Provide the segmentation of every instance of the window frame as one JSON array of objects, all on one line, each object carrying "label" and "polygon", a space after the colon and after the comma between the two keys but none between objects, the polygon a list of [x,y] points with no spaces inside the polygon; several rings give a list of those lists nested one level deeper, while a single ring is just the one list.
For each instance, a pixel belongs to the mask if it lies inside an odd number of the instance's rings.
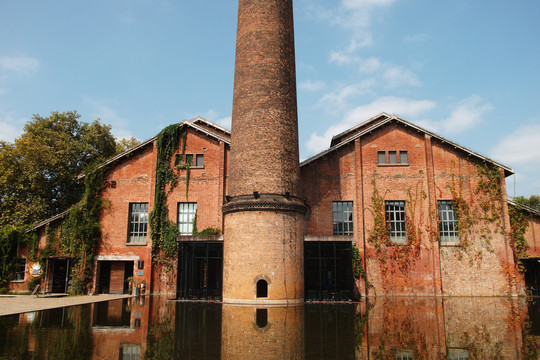
[{"label": "window frame", "polygon": [[406,207],[406,202],[402,200],[385,200],[385,216],[388,233],[389,238],[392,243],[398,245],[403,245],[407,244]]},{"label": "window frame", "polygon": [[[12,273],[12,277],[11,281],[16,282],[23,282],[26,280],[27,266],[27,259],[22,257],[18,257],[15,262],[14,268]],[[21,279],[19,275],[22,274],[22,278]],[[23,261],[24,263],[24,269],[23,266]]]},{"label": "window frame", "polygon": [[[460,243],[461,239],[459,233],[459,229],[456,216],[455,215],[454,202],[451,200],[438,200],[437,203],[438,217],[438,221],[439,241],[441,245],[456,245]],[[446,207],[443,209],[442,207]]]},{"label": "window frame", "polygon": [[[189,236],[193,235],[194,226],[194,222],[197,214],[197,202],[177,202],[177,224],[179,235],[184,236]],[[181,207],[183,207],[186,206],[188,211],[181,211]],[[187,226],[191,229],[188,231]],[[186,229],[182,229],[183,226]]]},{"label": "window frame", "polygon": [[[129,205],[128,230],[126,244],[131,245],[146,245],[147,241],[148,233],[149,210],[148,206],[148,202],[130,202]],[[136,207],[141,207],[140,209],[136,209]]]},{"label": "window frame", "polygon": [[[189,162],[189,168],[192,169],[197,169],[197,168],[201,169],[205,167],[204,164],[204,154],[202,153],[187,153],[183,154],[176,154],[175,157],[175,167],[188,167],[186,166]],[[201,165],[199,165],[199,160],[200,158]]]},{"label": "window frame", "polygon": [[[332,201],[332,235],[354,235],[354,212],[353,201]],[[340,224],[342,225],[340,230]]]},{"label": "window frame", "polygon": [[[378,149],[377,154],[377,166],[409,166],[408,157],[408,150],[387,150],[383,151]],[[384,162],[381,161],[384,154]]]}]

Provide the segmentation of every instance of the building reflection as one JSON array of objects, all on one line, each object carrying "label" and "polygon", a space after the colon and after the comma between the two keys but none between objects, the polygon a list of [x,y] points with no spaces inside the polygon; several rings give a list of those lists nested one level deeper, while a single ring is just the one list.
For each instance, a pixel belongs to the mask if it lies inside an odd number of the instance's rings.
[{"label": "building reflection", "polygon": [[227,360],[247,358],[252,359],[304,359],[304,306],[278,307],[224,305],[222,307],[222,337],[221,348],[222,354],[221,359]]},{"label": "building reflection", "polygon": [[302,306],[285,307],[234,306],[217,303],[174,301],[161,297],[141,297],[88,305],[0,317],[0,357],[14,359],[41,358],[99,359],[308,359],[537,359],[540,353],[540,303],[522,298],[489,297],[481,298],[370,298],[357,303],[308,303]]}]

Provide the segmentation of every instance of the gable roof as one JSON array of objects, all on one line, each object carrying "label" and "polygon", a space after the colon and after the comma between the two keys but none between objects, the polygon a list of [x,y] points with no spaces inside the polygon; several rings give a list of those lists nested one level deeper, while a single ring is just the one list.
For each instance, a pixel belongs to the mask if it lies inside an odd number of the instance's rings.
[{"label": "gable roof", "polygon": [[512,205],[528,212],[531,214],[538,216],[540,216],[540,210],[527,206],[523,204],[518,203],[512,200],[508,200],[508,204]]},{"label": "gable roof", "polygon": [[484,162],[490,163],[500,168],[504,169],[506,177],[515,173],[513,169],[475,152],[449,140],[439,135],[429,131],[414,124],[402,119],[395,115],[390,115],[383,112],[362,123],[339,134],[333,137],[331,143],[331,147],[301,162],[299,166],[304,166],[352,142],[357,139],[367,135],[389,124],[394,122],[413,129],[430,136],[430,137],[448,145]]},{"label": "gable roof", "polygon": [[[186,120],[176,124],[179,126],[185,125],[195,130],[203,133],[217,140],[230,145],[230,131],[201,117],[198,117],[192,120]],[[96,170],[122,159],[154,142],[157,138],[158,135],[146,140],[135,146],[121,153],[110,158],[97,166],[94,170]],[[78,179],[84,178],[86,174],[79,174]]]}]

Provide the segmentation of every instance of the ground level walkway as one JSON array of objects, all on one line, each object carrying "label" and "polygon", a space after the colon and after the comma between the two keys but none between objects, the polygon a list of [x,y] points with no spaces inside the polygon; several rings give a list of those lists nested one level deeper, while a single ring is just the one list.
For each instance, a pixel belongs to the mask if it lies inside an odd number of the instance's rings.
[{"label": "ground level walkway", "polygon": [[98,295],[82,296],[50,296],[50,295],[37,297],[34,295],[0,295],[0,316],[50,309],[91,303],[119,299],[133,296],[120,294],[115,295],[103,294]]}]

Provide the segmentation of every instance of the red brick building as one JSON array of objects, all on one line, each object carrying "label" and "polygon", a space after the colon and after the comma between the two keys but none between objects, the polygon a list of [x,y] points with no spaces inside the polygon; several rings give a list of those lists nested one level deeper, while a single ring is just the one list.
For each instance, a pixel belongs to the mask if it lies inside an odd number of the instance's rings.
[{"label": "red brick building", "polygon": [[[512,228],[509,215],[509,204],[506,199],[505,177],[514,173],[511,169],[402,119],[382,113],[334,137],[328,149],[300,163],[301,195],[309,209],[305,217],[304,254],[298,259],[304,270],[306,299],[346,300],[368,295],[517,295],[538,286],[540,249],[538,243],[540,213],[527,209],[528,221],[525,237],[529,244],[526,282],[514,259]],[[101,196],[106,205],[100,218],[101,234],[93,261],[93,280],[90,293],[120,293],[130,291],[130,286],[144,284],[147,292],[175,294],[184,298],[221,298],[223,286],[223,204],[227,202],[230,131],[201,118],[179,124],[185,131],[185,139],[169,159],[177,185],[165,189],[169,220],[179,228],[179,251],[173,264],[162,262],[159,252],[153,256],[151,232],[148,219],[156,200],[157,137],[152,138],[102,164],[105,174]],[[43,262],[41,292],[66,292],[71,285],[71,258],[60,253],[47,256]],[[36,225],[33,230],[39,234],[39,247],[43,249],[47,241],[47,230],[64,221],[67,212]],[[23,291],[31,277],[31,262],[22,260],[17,280],[11,282],[10,289]],[[258,258],[265,250],[245,248],[246,257]],[[203,229],[219,229],[219,235],[196,235]],[[28,249],[20,254],[28,258]]]}]

